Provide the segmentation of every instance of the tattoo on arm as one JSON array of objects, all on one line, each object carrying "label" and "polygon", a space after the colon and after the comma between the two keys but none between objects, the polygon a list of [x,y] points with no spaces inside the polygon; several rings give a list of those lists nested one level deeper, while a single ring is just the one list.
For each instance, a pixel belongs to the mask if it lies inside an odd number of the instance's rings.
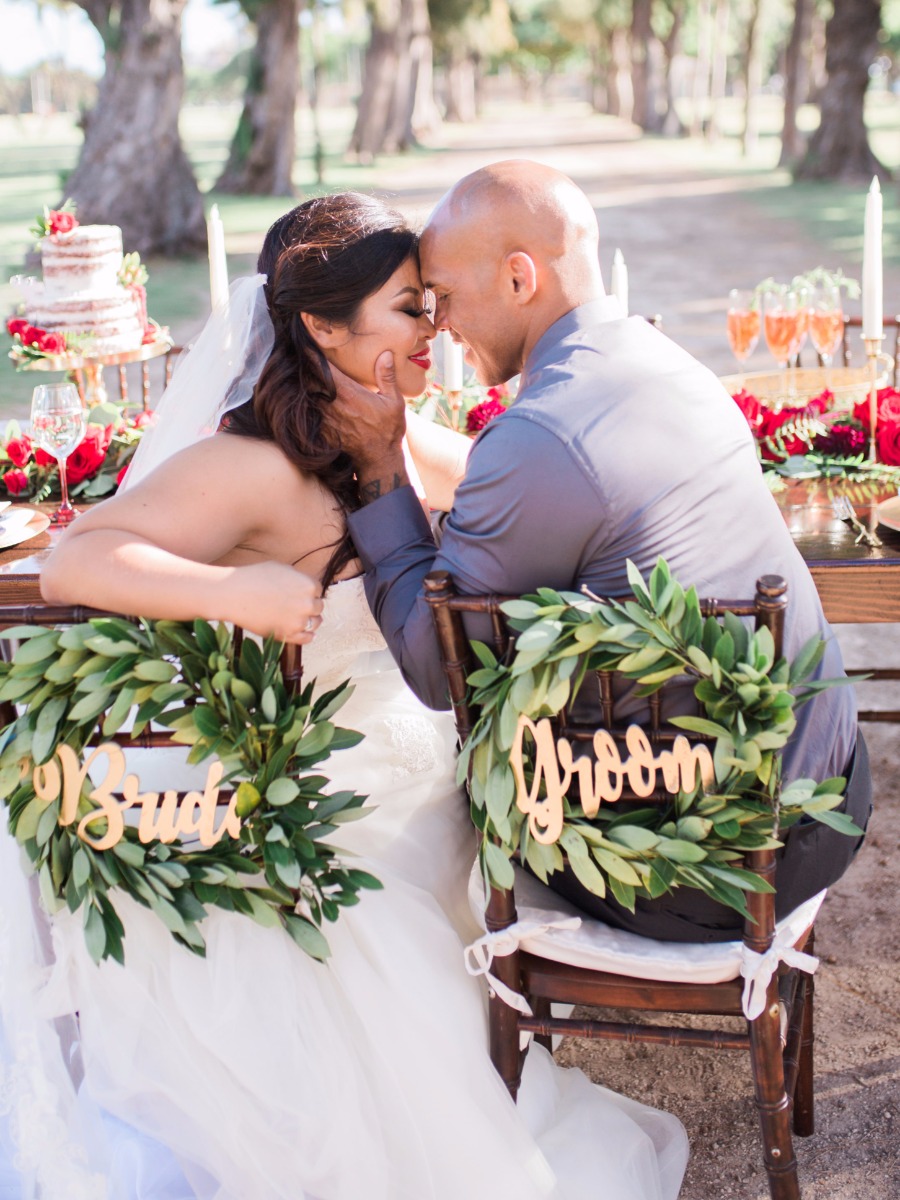
[{"label": "tattoo on arm", "polygon": [[382,496],[407,484],[408,480],[404,473],[394,472],[392,477],[388,476],[373,479],[360,484],[360,497],[363,504],[369,504]]}]

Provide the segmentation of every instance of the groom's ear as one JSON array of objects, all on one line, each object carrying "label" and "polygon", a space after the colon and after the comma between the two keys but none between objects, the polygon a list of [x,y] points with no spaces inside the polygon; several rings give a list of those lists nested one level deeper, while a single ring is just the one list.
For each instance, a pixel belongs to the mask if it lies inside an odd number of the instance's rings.
[{"label": "groom's ear", "polygon": [[347,339],[347,332],[345,326],[340,326],[322,317],[306,312],[301,312],[300,317],[309,335],[322,350],[331,349],[345,343]]},{"label": "groom's ear", "polygon": [[537,288],[537,270],[533,259],[525,251],[514,251],[507,255],[504,264],[505,271],[513,293],[515,302],[521,304],[529,302],[535,295]]}]

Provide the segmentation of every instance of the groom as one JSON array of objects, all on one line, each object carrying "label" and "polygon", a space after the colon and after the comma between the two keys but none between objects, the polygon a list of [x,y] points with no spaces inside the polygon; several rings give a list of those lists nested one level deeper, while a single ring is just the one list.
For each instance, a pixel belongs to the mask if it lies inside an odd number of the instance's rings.
[{"label": "groom", "polygon": [[[348,521],[364,567],[369,603],[409,684],[434,708],[449,707],[431,616],[422,591],[423,577],[432,569],[447,569],[462,592],[519,594],[543,586],[612,596],[629,592],[625,562],[631,558],[645,576],[662,554],[676,577],[705,596],[752,596],[759,574],[780,574],[790,585],[785,651],[790,657],[814,633],[829,638],[820,676],[843,675],[840,653],[824,619],[814,584],[761,477],[751,437],[743,417],[712,373],[639,317],[621,319],[617,302],[605,295],[599,270],[597,219],[585,194],[566,176],[530,161],[507,161],[481,169],[455,185],[436,208],[421,237],[422,281],[436,296],[435,324],[461,343],[480,383],[494,386],[522,373],[518,397],[511,409],[488,425],[474,444],[438,549],[405,471],[401,443],[405,425],[404,401],[393,386],[390,354],[382,355],[378,397],[345,380],[340,383],[335,417],[343,447],[355,462],[363,505]],[[858,737],[852,688],[828,689],[798,712],[798,727],[784,755],[785,778],[849,776],[846,810],[863,829],[869,816],[871,785],[864,743]],[[588,892],[569,873],[550,882],[588,911],[613,925],[667,940],[725,940],[740,936],[740,917],[690,888],[652,901],[639,901],[635,915]],[[841,877],[859,843],[816,822],[791,828],[778,870],[778,916]]]}]

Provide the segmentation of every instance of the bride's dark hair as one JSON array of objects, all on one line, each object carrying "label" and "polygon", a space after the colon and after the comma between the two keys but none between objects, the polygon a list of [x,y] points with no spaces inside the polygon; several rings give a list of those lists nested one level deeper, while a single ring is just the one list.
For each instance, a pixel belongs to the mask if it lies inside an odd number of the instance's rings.
[{"label": "bride's dark hair", "polygon": [[[345,513],[359,505],[353,467],[348,457],[326,441],[323,430],[323,410],[336,396],[328,361],[305,327],[300,314],[306,312],[336,324],[352,326],[363,300],[379,290],[399,267],[417,251],[417,237],[400,216],[373,197],[351,192],[312,199],[283,215],[269,229],[258,259],[258,271],[266,275],[265,293],[275,332],[274,347],[255,387],[252,399],[229,415],[226,432],[274,441],[298,468],[316,475],[337,499]],[[337,542],[325,571],[323,584],[327,587],[356,554],[348,533]]]}]

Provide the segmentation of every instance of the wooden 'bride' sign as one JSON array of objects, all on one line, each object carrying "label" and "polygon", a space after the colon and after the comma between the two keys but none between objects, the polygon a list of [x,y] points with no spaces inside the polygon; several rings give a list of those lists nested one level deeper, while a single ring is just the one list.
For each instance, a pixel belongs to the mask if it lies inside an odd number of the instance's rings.
[{"label": "wooden 'bride' sign", "polygon": [[[95,748],[82,764],[70,746],[59,744],[54,758],[33,768],[34,793],[46,803],[60,799],[59,824],[64,827],[74,824],[83,788],[92,766],[105,755],[109,761],[107,772],[102,782],[91,789],[88,795],[95,808],[80,819],[77,828],[77,836],[96,851],[109,850],[123,838],[125,830],[124,812],[133,807],[140,809],[138,839],[146,845],[156,840],[169,844],[181,836],[198,838],[203,847],[213,847],[224,837],[239,838],[241,823],[236,808],[237,792],[233,793],[220,825],[216,825],[218,790],[224,771],[221,761],[214,761],[209,767],[204,790],[188,792],[180,797],[176,791],[141,793],[139,779],[135,774],[126,774],[126,760],[122,749],[114,743],[103,743]],[[90,834],[90,826],[101,817],[107,820],[106,832],[98,838]]]},{"label": "wooden 'bride' sign", "polygon": [[[562,833],[564,817],[564,799],[573,779],[577,779],[581,805],[586,816],[596,816],[602,800],[611,803],[620,799],[625,779],[636,797],[649,797],[657,788],[657,775],[661,772],[664,790],[672,794],[694,791],[698,772],[705,788],[714,783],[715,775],[712,755],[704,744],[693,744],[684,736],[676,736],[671,749],[655,755],[645,730],[637,724],[630,725],[624,734],[627,755],[624,760],[612,735],[606,730],[597,730],[593,737],[594,758],[586,754],[576,759],[570,741],[563,737],[555,739],[551,720],[544,718],[536,722],[521,714],[509,758],[516,785],[516,805],[528,818],[529,830],[537,841],[544,844],[556,843]],[[523,746],[526,730],[534,740],[533,777],[530,788],[525,773]],[[540,796],[542,781],[547,795]]]}]

